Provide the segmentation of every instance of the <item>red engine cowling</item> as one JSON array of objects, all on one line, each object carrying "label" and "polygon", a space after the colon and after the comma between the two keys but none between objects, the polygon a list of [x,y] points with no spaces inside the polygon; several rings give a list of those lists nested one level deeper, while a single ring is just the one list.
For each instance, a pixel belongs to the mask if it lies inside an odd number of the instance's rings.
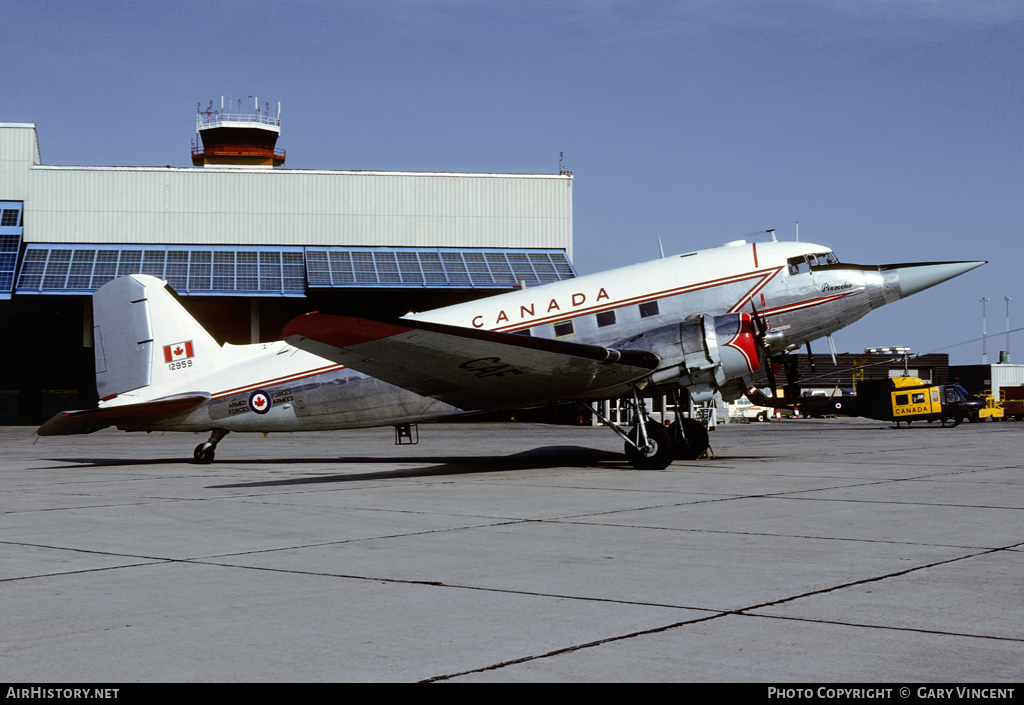
[{"label": "red engine cowling", "polygon": [[[656,371],[650,380],[656,384],[675,381],[689,389],[692,398],[698,402],[711,399],[716,391],[725,388],[730,382],[748,377],[760,368],[758,332],[749,313],[732,313],[714,316],[709,314],[695,316],[668,330],[653,331],[645,336],[658,341],[651,349],[667,361],[679,360],[681,350],[681,361]],[[670,346],[676,349],[670,352]]]},{"label": "red engine cowling", "polygon": [[728,378],[732,379],[748,375],[757,371],[761,365],[758,347],[757,330],[750,315],[745,313],[729,314],[714,317],[716,337],[720,348],[722,364]]}]

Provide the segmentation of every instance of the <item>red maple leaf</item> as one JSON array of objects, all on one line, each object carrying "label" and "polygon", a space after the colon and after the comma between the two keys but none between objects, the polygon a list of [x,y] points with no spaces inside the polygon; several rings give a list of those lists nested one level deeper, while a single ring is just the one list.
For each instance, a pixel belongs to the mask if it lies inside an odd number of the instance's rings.
[{"label": "red maple leaf", "polygon": [[182,346],[179,346],[173,350],[174,355],[180,355],[185,351],[180,347]]},{"label": "red maple leaf", "polygon": [[263,407],[265,403],[265,399],[262,397],[256,397],[253,402],[254,404],[257,408],[261,408]]}]

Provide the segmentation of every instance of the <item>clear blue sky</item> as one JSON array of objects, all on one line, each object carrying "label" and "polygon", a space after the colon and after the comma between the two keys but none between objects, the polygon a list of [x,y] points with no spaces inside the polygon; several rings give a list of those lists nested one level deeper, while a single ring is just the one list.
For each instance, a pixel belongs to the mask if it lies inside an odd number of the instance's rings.
[{"label": "clear blue sky", "polygon": [[[980,270],[871,314],[835,337],[841,352],[871,345],[906,345],[925,352],[981,335],[981,297],[989,297],[988,332],[1005,330],[1005,296],[1011,297],[1011,326],[1024,326],[1024,153],[1024,4],[1016,0],[717,0],[666,2],[578,0],[532,2],[468,0],[97,1],[7,0],[0,9],[5,29],[0,64],[0,121],[37,123],[44,164],[189,166],[196,105],[227,95],[283,103],[281,140],[291,168],[555,173],[560,151],[574,174],[575,265],[584,274],[656,257],[659,233],[669,253],[715,246],[771,226],[788,240],[800,221],[800,239],[831,246],[844,261],[863,263],[990,259]],[[949,348],[953,364],[981,362],[981,344]],[[1013,335],[1013,361],[1024,362],[1024,335]],[[1005,344],[1002,335],[989,343],[990,361]]]}]

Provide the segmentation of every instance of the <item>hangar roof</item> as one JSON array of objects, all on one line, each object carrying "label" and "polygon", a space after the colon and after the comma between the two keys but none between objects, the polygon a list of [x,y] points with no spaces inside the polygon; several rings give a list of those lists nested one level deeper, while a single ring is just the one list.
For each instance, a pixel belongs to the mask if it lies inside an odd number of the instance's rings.
[{"label": "hangar roof", "polygon": [[166,279],[179,293],[211,295],[302,296],[308,288],[375,287],[510,288],[525,283],[528,287],[572,277],[572,175],[304,170],[228,166],[204,168],[42,165],[34,123],[0,123],[0,198],[19,211],[19,228],[8,228],[0,258],[0,299],[16,294],[88,294],[113,277],[142,271]]},{"label": "hangar roof", "polygon": [[500,248],[559,249],[572,256],[572,176],[567,174],[480,174],[423,172],[339,171],[230,167],[187,168],[50,166],[40,164],[35,125],[0,122],[0,199],[25,202],[26,220],[24,242],[59,244],[199,244],[210,245]]}]

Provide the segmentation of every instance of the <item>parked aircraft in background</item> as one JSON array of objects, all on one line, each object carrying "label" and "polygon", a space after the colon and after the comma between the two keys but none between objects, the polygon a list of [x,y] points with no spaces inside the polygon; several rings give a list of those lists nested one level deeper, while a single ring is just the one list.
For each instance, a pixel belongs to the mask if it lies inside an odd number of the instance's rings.
[{"label": "parked aircraft in background", "polygon": [[630,432],[608,422],[625,440],[626,455],[636,468],[664,468],[676,457],[696,458],[708,448],[707,432],[697,421],[684,419],[670,431],[650,418],[641,399],[655,388],[669,392],[685,388],[697,403],[719,392],[727,400],[740,398],[771,354],[796,348],[846,326],[873,310],[981,266],[981,261],[871,265],[842,264],[829,248],[804,242],[764,242],[743,241],[398,318],[352,313],[312,312],[290,321],[278,342],[249,345],[219,345],[180,305],[163,281],[139,274],[113,280],[93,295],[98,409],[62,412],[39,428],[39,435],[87,433],[112,425],[127,431],[211,431],[211,438],[194,449],[195,462],[211,463],[218,443],[230,432],[322,430],[394,425],[407,435],[411,424],[494,410],[536,406],[554,402],[626,398],[639,421]]}]

